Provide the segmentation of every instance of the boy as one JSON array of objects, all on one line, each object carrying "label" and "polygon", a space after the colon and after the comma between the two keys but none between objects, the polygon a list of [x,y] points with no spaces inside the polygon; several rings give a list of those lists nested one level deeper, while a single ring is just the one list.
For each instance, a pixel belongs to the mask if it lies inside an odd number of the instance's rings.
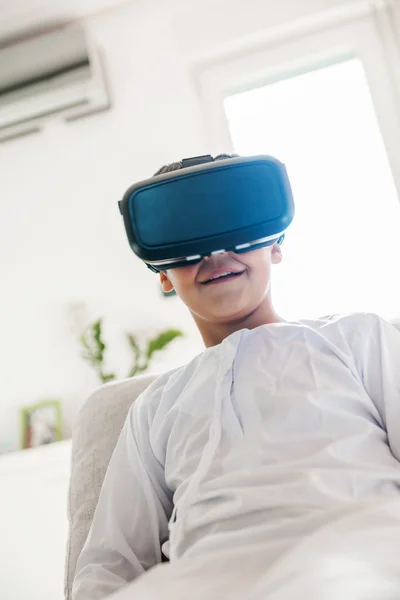
[{"label": "boy", "polygon": [[[400,335],[389,323],[372,314],[357,314],[315,321],[285,322],[274,309],[271,294],[271,267],[283,260],[279,244],[242,254],[228,252],[203,259],[200,263],[159,273],[164,292],[174,289],[191,312],[207,349],[184,367],[160,377],[141,396],[130,411],[107,472],[88,539],[78,562],[73,590],[73,600],[97,600],[115,593],[115,600],[229,599],[248,600],[305,598],[394,599],[400,594]],[[165,556],[171,564],[160,565]]]}]

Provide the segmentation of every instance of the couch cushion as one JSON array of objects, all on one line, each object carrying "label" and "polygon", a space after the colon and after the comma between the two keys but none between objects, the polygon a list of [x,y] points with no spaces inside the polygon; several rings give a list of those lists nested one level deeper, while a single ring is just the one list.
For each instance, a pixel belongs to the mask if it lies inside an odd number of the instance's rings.
[{"label": "couch cushion", "polygon": [[71,474],[68,503],[69,535],[66,559],[64,593],[67,600],[71,600],[71,589],[77,561],[87,537],[91,524],[106,470],[128,412],[131,405],[142,392],[157,377],[151,374],[117,382],[112,382],[101,387],[92,394],[79,411],[74,426],[72,440],[72,451]]}]

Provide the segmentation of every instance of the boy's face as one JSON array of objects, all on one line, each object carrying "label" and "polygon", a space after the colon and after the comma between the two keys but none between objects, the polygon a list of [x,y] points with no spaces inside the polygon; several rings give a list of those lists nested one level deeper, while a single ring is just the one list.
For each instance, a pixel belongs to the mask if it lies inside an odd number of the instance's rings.
[{"label": "boy's face", "polygon": [[184,267],[173,269],[160,273],[160,280],[164,292],[171,292],[174,288],[177,294],[193,314],[203,320],[215,323],[231,322],[244,319],[254,312],[261,304],[269,292],[270,286],[271,264],[278,264],[282,258],[280,246],[276,243],[272,246],[240,254],[230,252],[205,258],[200,263]]}]

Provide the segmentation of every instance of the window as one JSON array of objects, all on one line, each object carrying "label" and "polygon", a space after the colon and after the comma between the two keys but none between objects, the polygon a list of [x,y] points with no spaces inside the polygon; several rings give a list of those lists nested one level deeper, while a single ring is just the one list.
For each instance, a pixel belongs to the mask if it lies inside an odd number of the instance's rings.
[{"label": "window", "polygon": [[340,62],[289,77],[261,87],[225,97],[224,105],[234,149],[239,155],[270,154],[281,159],[287,166],[295,197],[296,215],[283,244],[284,261],[273,270],[273,295],[276,306],[286,319],[312,318],[333,313],[360,311],[374,311],[387,318],[400,317],[400,289],[399,272],[400,250],[400,205],[361,59],[348,57]]}]

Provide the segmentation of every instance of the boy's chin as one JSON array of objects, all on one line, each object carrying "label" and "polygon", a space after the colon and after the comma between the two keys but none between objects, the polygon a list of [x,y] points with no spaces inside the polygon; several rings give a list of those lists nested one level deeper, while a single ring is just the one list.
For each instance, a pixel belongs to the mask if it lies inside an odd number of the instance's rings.
[{"label": "boy's chin", "polygon": [[230,305],[225,307],[220,305],[220,306],[213,307],[212,314],[212,321],[219,323],[233,323],[242,321],[246,319],[249,315],[253,313],[254,309],[252,306],[244,305],[232,305],[232,302]]}]

